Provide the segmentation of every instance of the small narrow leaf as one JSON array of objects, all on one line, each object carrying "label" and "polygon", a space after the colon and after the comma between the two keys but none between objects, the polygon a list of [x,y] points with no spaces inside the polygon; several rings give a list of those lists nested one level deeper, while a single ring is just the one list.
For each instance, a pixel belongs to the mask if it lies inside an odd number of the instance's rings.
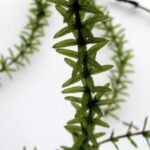
[{"label": "small narrow leaf", "polygon": [[88,126],[87,130],[88,128],[88,136],[90,140],[93,144],[93,145],[97,145],[97,141],[96,138],[93,133],[93,128],[90,126]]},{"label": "small narrow leaf", "polygon": [[92,33],[89,29],[89,27],[88,29],[85,25],[85,27],[81,29],[83,35],[85,39],[88,38],[86,39],[92,40],[94,38]]},{"label": "small narrow leaf", "polygon": [[66,49],[57,49],[56,51],[61,54],[71,57],[76,58],[78,58],[78,53],[74,51]]},{"label": "small narrow leaf", "polygon": [[57,48],[66,47],[71,46],[75,46],[77,44],[76,40],[72,39],[67,39],[69,40],[65,40],[57,43],[52,47]]},{"label": "small narrow leaf", "polygon": [[82,122],[82,118],[80,117],[81,118],[76,118],[69,121],[68,120],[68,124],[74,124],[81,123]]},{"label": "small narrow leaf", "polygon": [[57,38],[65,35],[69,33],[74,31],[74,27],[72,26],[68,26],[66,27],[65,27],[59,31],[54,35],[54,38]]},{"label": "small narrow leaf", "polygon": [[119,101],[115,100],[117,101],[111,100],[100,100],[102,101],[98,101],[97,104],[98,105],[103,106],[119,103],[117,102],[122,102],[118,100]]},{"label": "small narrow leaf", "polygon": [[48,1],[59,5],[68,6],[70,4],[65,0],[48,0]]},{"label": "small narrow leaf", "polygon": [[96,37],[95,38],[86,40],[86,43],[89,44],[99,43],[103,42],[105,42],[103,41],[107,39]]},{"label": "small narrow leaf", "polygon": [[118,145],[114,142],[112,141],[113,144],[116,149],[119,150],[119,149]]},{"label": "small narrow leaf", "polygon": [[96,92],[110,92],[113,91],[109,88],[105,86],[96,86],[95,89]]},{"label": "small narrow leaf", "polygon": [[108,43],[108,40],[104,39],[101,39],[103,40],[99,43],[93,46],[88,50],[88,54],[89,56],[94,54],[97,53],[98,49],[99,50]]},{"label": "small narrow leaf", "polygon": [[92,25],[93,25],[98,22],[104,21],[109,18],[107,17],[109,16],[95,16],[91,18],[90,18],[86,20],[85,20],[83,24],[85,25],[89,25],[87,26]]},{"label": "small narrow leaf", "polygon": [[138,147],[136,143],[132,138],[128,137],[128,139],[132,145],[136,148]]},{"label": "small narrow leaf", "polygon": [[62,149],[65,150],[71,150],[71,148],[65,146],[61,146]]},{"label": "small narrow leaf", "polygon": [[107,123],[99,119],[94,119],[93,123],[98,125],[104,127],[108,128],[109,126]]},{"label": "small narrow leaf", "polygon": [[101,67],[103,68],[101,69],[102,68],[97,69],[99,68],[95,68],[91,69],[90,74],[92,74],[92,75],[104,72],[113,68],[113,66],[111,65],[105,65]]},{"label": "small narrow leaf", "polygon": [[84,134],[82,134],[78,139],[73,146],[72,150],[78,150],[81,146],[85,139],[86,138]]},{"label": "small narrow leaf", "polygon": [[72,106],[76,109],[77,112],[81,107],[78,103],[74,102],[71,102]]},{"label": "small narrow leaf", "polygon": [[71,17],[68,21],[67,19],[68,17],[68,15],[65,8],[60,6],[61,5],[56,5],[56,8],[59,13],[65,18],[67,18],[63,21],[67,20],[67,21],[67,23],[72,25],[73,23],[74,25],[74,22],[72,18]]},{"label": "small narrow leaf", "polygon": [[88,64],[92,66],[93,67],[97,68],[98,69],[103,69],[101,65],[95,60],[89,57],[88,60]]},{"label": "small narrow leaf", "polygon": [[73,133],[80,132],[81,131],[81,127],[79,126],[67,125],[65,127],[68,131]]},{"label": "small narrow leaf", "polygon": [[90,76],[86,78],[86,80],[87,84],[91,91],[92,92],[94,92],[94,81],[93,80]]},{"label": "small narrow leaf", "polygon": [[104,132],[99,132],[101,133],[96,133],[95,136],[97,138],[103,137],[105,134]]},{"label": "small narrow leaf", "polygon": [[78,97],[69,96],[64,98],[67,100],[73,102],[81,103],[82,99],[79,97]]},{"label": "small narrow leaf", "polygon": [[81,74],[82,70],[82,65],[80,65],[79,60],[75,65],[72,72],[72,77],[76,76],[76,75],[79,71]]},{"label": "small narrow leaf", "polygon": [[83,76],[79,74],[80,75],[77,75],[71,78],[64,83],[63,86],[64,87],[71,85],[81,80],[82,80]]},{"label": "small narrow leaf", "polygon": [[68,58],[66,58],[64,59],[67,64],[73,68],[75,67],[76,63],[76,62]]},{"label": "small narrow leaf", "polygon": [[72,21],[73,16],[73,11],[69,9],[69,10],[66,11],[64,18],[64,22],[67,22],[69,25],[70,21],[71,19]]},{"label": "small narrow leaf", "polygon": [[148,121],[148,117],[146,117],[144,121],[143,131],[147,130],[146,129],[146,128]]},{"label": "small narrow leaf", "polygon": [[74,87],[63,90],[62,93],[66,94],[67,93],[73,93],[84,92],[84,87],[83,87],[77,86],[79,87]]},{"label": "small narrow leaf", "polygon": [[82,5],[80,9],[83,11],[90,13],[99,14],[103,14],[100,10],[93,6],[89,5],[84,5],[83,7]]}]

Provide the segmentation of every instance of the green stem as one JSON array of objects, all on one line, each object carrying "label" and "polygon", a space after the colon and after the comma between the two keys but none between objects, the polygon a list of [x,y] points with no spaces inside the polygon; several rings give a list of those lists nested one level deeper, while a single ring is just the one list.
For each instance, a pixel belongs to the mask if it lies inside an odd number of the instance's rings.
[{"label": "green stem", "polygon": [[[89,73],[90,71],[88,66],[87,57],[86,52],[87,54],[87,48],[85,42],[84,42],[85,40],[81,31],[82,26],[81,19],[79,11],[80,11],[80,7],[78,1],[79,0],[76,0],[74,4],[75,20],[75,22],[78,34],[78,53],[80,50],[84,50],[85,56],[84,54],[83,63],[83,75],[84,79],[83,79],[84,84],[84,88],[86,89],[83,94],[84,96],[84,94],[88,95],[89,99],[88,98],[89,108],[89,112],[87,118],[88,121],[91,122],[92,122],[93,118],[93,111],[90,105],[92,102],[93,101],[92,94],[91,95],[92,91],[91,92],[90,88],[87,83],[86,78],[91,77],[90,73]],[[86,128],[85,129],[81,123],[81,125],[83,133],[83,134],[87,136],[88,134],[88,130]],[[89,141],[89,140],[87,137],[84,142],[82,142],[87,144]],[[94,129],[91,123],[91,128],[93,128],[93,131]],[[79,48],[82,47],[82,49]]]}]

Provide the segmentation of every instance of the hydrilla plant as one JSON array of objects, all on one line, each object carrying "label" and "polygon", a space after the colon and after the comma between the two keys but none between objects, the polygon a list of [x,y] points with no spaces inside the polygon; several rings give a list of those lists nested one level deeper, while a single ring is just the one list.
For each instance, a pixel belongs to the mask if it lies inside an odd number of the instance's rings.
[{"label": "hydrilla plant", "polygon": [[[112,17],[110,17],[109,12],[103,7],[97,7],[93,0],[34,0],[33,4],[30,10],[29,22],[23,31],[20,36],[21,40],[21,44],[15,45],[15,49],[9,49],[9,56],[5,57],[1,55],[0,62],[0,73],[6,73],[10,76],[15,71],[22,66],[24,66],[25,61],[29,61],[28,56],[38,50],[40,42],[39,40],[44,34],[43,28],[48,24],[47,20],[50,14],[49,7],[50,6],[49,2],[55,2],[57,11],[63,16],[66,26],[55,34],[56,39],[72,32],[73,37],[70,39],[63,40],[53,45],[57,52],[66,56],[65,61],[72,69],[72,74],[70,79],[66,81],[63,85],[64,90],[62,92],[65,94],[73,94],[64,98],[69,101],[75,109],[75,117],[69,121],[65,127],[69,131],[73,138],[73,142],[71,146],[62,146],[62,149],[67,150],[99,150],[104,143],[112,142],[117,149],[119,149],[118,145],[118,141],[125,138],[129,140],[134,147],[137,147],[137,143],[134,141],[133,137],[140,135],[145,138],[149,146],[150,130],[147,130],[148,117],[144,120],[144,124],[142,130],[133,133],[134,126],[132,122],[128,125],[128,129],[126,133],[121,135],[117,135],[114,130],[109,137],[105,139],[103,137],[107,132],[103,128],[108,128],[112,126],[103,120],[107,116],[114,116],[113,112],[120,107],[120,104],[123,100],[122,95],[126,94],[126,90],[130,82],[127,76],[132,70],[130,61],[132,57],[132,51],[125,48],[126,40],[124,34],[124,30],[118,25],[114,25]],[[108,44],[113,53],[112,62],[113,60],[113,65],[103,65],[96,60],[97,53],[107,44]],[[105,85],[97,86],[94,81],[94,75],[103,73],[111,69],[110,78],[110,83],[106,83]],[[149,11],[136,2],[128,0],[117,0],[120,1],[126,2],[144,10]],[[95,28],[104,32],[104,34],[99,37],[95,37],[92,31]],[[26,150],[26,146],[22,149]]]},{"label": "hydrilla plant", "polygon": [[29,20],[27,24],[20,35],[20,44],[15,44],[14,48],[9,48],[8,51],[9,51],[8,56],[4,57],[2,54],[0,57],[0,74],[1,76],[4,72],[5,73],[10,77],[12,77],[12,72],[14,72],[21,67],[25,67],[24,66],[27,61],[28,64],[29,60],[29,56],[34,53],[39,49],[40,42],[40,38],[44,36],[44,27],[48,25],[48,19],[50,15],[50,10],[49,8],[50,4],[46,1],[48,0],[34,0],[31,5],[30,9],[30,13],[28,16]]},{"label": "hydrilla plant", "polygon": [[[71,148],[63,147],[63,149],[70,149],[75,150],[80,149],[84,150],[91,149],[98,149],[98,143],[97,141],[98,137],[103,135],[105,133],[99,132],[101,133],[95,133],[95,126],[108,127],[110,126],[102,120],[103,114],[101,110],[101,106],[106,105],[112,101],[102,99],[104,93],[111,91],[108,84],[101,86],[96,86],[92,76],[96,74],[104,72],[112,68],[112,65],[103,65],[97,62],[96,57],[97,52],[109,41],[103,38],[95,37],[94,36],[91,31],[91,26],[96,23],[105,20],[109,18],[104,15],[101,11],[92,5],[89,1],[76,0],[72,0],[68,1],[53,1],[57,4],[56,9],[64,16],[64,20],[68,25],[55,34],[55,39],[66,34],[72,32],[75,38],[64,40],[55,44],[54,47],[57,51],[62,53],[68,56],[77,59],[75,60],[69,58],[65,58],[65,60],[73,69],[71,78],[64,83],[63,87],[69,86],[77,82],[81,81],[81,86],[73,86],[62,91],[66,94],[71,93],[82,93],[81,97],[77,97],[69,96],[65,98],[71,102],[71,104],[75,107],[76,111],[75,118],[69,121],[65,127],[72,135],[75,140]],[[77,51],[66,49],[62,49],[65,47],[69,47],[72,46],[77,46]],[[94,15],[90,19],[86,19],[86,13],[91,13]],[[87,46],[90,45],[90,47]]]},{"label": "hydrilla plant", "polygon": [[[68,94],[70,93],[78,95],[68,96],[64,98],[71,102],[76,111],[75,115],[73,119],[69,121],[65,127],[71,134],[73,138],[73,142],[72,146],[62,146],[62,149],[67,150],[98,150],[104,143],[111,142],[114,144],[117,149],[119,149],[117,143],[121,138],[126,138],[130,141],[133,146],[138,147],[132,137],[139,135],[143,135],[149,145],[150,131],[146,130],[147,118],[145,119],[144,124],[143,130],[136,132],[132,132],[133,124],[130,122],[127,133],[118,136],[114,135],[114,130],[109,139],[103,140],[100,138],[105,135],[105,131],[104,133],[101,127],[95,130],[96,126],[108,128],[110,126],[104,120],[104,116],[108,113],[114,111],[113,104],[118,109],[118,102],[120,102],[117,95],[125,93],[121,91],[126,90],[126,84],[129,82],[126,78],[125,72],[130,72],[126,67],[130,66],[129,60],[131,59],[132,55],[130,50],[125,50],[123,49],[125,41],[124,40],[124,35],[122,30],[116,31],[115,29],[116,27],[112,25],[112,21],[110,17],[102,10],[95,6],[91,1],[87,0],[48,0],[51,2],[55,3],[57,11],[64,17],[64,22],[66,26],[55,34],[54,38],[58,38],[70,33],[72,32],[73,38],[60,41],[54,45],[56,51],[66,56],[65,61],[68,65],[72,67],[72,74],[70,79],[63,84],[63,88],[65,88],[61,93]],[[95,74],[99,74],[111,69],[113,65],[103,65],[99,63],[96,59],[97,52],[103,48],[109,41],[105,38],[110,36],[112,40],[111,47],[115,53],[113,60],[118,69],[112,72],[111,75],[112,87],[114,93],[110,94],[112,91],[109,87],[109,83],[104,85],[100,86],[95,85],[93,77]],[[100,28],[106,31],[105,37],[95,37],[92,31],[97,23],[101,23],[99,27]],[[78,82],[80,82],[80,86],[73,86],[73,84],[78,85]],[[103,109],[104,106],[107,109]],[[99,130],[101,132],[95,132]],[[90,14],[90,17],[87,16]],[[117,71],[117,75],[115,72]]]}]

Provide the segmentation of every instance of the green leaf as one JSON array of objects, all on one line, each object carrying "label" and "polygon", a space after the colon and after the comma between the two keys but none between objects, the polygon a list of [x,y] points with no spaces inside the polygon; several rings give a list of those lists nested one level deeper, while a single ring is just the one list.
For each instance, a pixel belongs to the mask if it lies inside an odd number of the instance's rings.
[{"label": "green leaf", "polygon": [[103,44],[104,40],[105,40],[107,39],[96,37],[92,39],[87,39],[86,42],[88,44],[101,43],[102,42]]},{"label": "green leaf", "polygon": [[65,0],[48,0],[48,1],[56,4],[65,6],[69,6],[69,3]]},{"label": "green leaf", "polygon": [[66,49],[57,49],[56,51],[61,54],[71,57],[76,58],[78,58],[78,53],[74,51]]},{"label": "green leaf", "polygon": [[145,139],[150,149],[150,142],[148,137],[145,137]]},{"label": "green leaf", "polygon": [[68,58],[66,58],[64,59],[67,64],[73,68],[75,67],[76,63],[76,62]]},{"label": "green leaf", "polygon": [[82,70],[82,65],[80,65],[79,61],[77,61],[73,69],[72,73],[72,77],[76,76],[76,75],[79,71],[81,74]]},{"label": "green leaf", "polygon": [[112,141],[113,144],[116,149],[119,150],[119,148],[117,144],[115,144],[117,143]]},{"label": "green leaf", "polygon": [[71,46],[75,46],[77,44],[76,40],[72,39],[67,39],[69,40],[65,40],[57,43],[52,47],[57,48],[66,47]]},{"label": "green leaf", "polygon": [[92,93],[93,91],[94,93],[94,81],[93,80],[90,76],[86,78],[86,82]]},{"label": "green leaf", "polygon": [[92,66],[93,67],[97,68],[98,69],[102,69],[102,66],[95,60],[89,57],[88,60],[88,64]]},{"label": "green leaf", "polygon": [[103,16],[103,14],[100,10],[95,7],[91,5],[83,5],[85,6],[81,6],[80,9],[83,11],[90,13],[98,14],[102,14]]},{"label": "green leaf", "polygon": [[63,90],[62,93],[66,94],[67,93],[73,93],[84,92],[85,88],[84,90],[84,87],[78,86],[79,87],[74,87]]},{"label": "green leaf", "polygon": [[68,120],[68,124],[74,124],[81,123],[83,119],[83,117],[79,117],[81,118],[76,118],[69,121]]},{"label": "green leaf", "polygon": [[100,117],[104,116],[102,111],[98,106],[94,106],[93,109],[95,112],[96,113],[97,113],[99,117]]},{"label": "green leaf", "polygon": [[93,68],[90,70],[90,74],[92,74],[92,75],[104,72],[113,68],[113,66],[111,65],[105,65],[100,67],[102,67],[102,70],[101,68],[97,69],[99,68]]},{"label": "green leaf", "polygon": [[87,128],[88,134],[89,139],[90,139],[93,144],[93,145],[97,145],[98,144],[96,140],[96,138],[93,133],[93,127],[92,126],[88,126]]},{"label": "green leaf", "polygon": [[68,21],[67,19],[69,18],[68,14],[68,13],[65,8],[61,7],[60,5],[56,5],[56,8],[59,13],[65,18],[64,21],[66,21],[67,20],[67,23],[70,25],[74,24],[74,22],[73,18],[70,18]]},{"label": "green leaf", "polygon": [[80,105],[75,102],[71,102],[72,105],[77,111],[81,108]]},{"label": "green leaf", "polygon": [[133,126],[133,123],[131,122],[128,127],[128,129],[127,133],[131,134],[130,133],[130,132]]},{"label": "green leaf", "polygon": [[79,74],[75,76],[66,81],[63,85],[63,87],[65,87],[73,84],[81,80],[82,80],[83,76]]},{"label": "green leaf", "polygon": [[61,146],[62,149],[65,150],[71,150],[71,148],[65,146]]},{"label": "green leaf", "polygon": [[132,138],[128,137],[128,139],[132,145],[136,148],[138,147],[136,143]]},{"label": "green leaf", "polygon": [[65,35],[69,33],[74,31],[74,26],[70,26],[72,25],[65,27],[59,31],[54,35],[54,38],[57,38]]},{"label": "green leaf", "polygon": [[92,40],[94,37],[92,33],[89,28],[88,29],[85,25],[81,30],[83,35],[85,39],[88,38],[90,40]]},{"label": "green leaf", "polygon": [[99,132],[101,133],[96,133],[95,136],[97,138],[99,138],[105,135],[105,133],[103,132]]},{"label": "green leaf", "polygon": [[113,101],[115,100],[109,100],[105,99],[107,100],[101,100],[96,103],[98,105],[102,106],[114,104],[121,102],[122,101],[117,100]]},{"label": "green leaf", "polygon": [[79,97],[78,97],[69,96],[64,98],[67,100],[73,102],[81,103],[82,99]]},{"label": "green leaf", "polygon": [[97,44],[96,44],[93,46],[88,50],[88,54],[89,56],[94,54],[94,56],[97,52],[99,50],[108,43],[108,40],[104,39],[101,39],[101,42]]},{"label": "green leaf", "polygon": [[55,6],[57,11],[64,17],[66,13],[66,9],[63,7],[59,5],[57,5]]},{"label": "green leaf", "polygon": [[64,22],[70,23],[70,19],[71,21],[73,17],[73,13],[74,14],[72,10],[68,9],[70,10],[67,10],[65,15],[64,18]]},{"label": "green leaf", "polygon": [[104,21],[109,18],[107,17],[109,16],[98,16],[100,15],[96,16],[90,18],[86,20],[85,20],[83,24],[86,25],[90,26],[88,25],[94,25],[95,23]]},{"label": "green leaf", "polygon": [[69,132],[76,133],[77,131],[77,133],[82,131],[80,126],[67,125],[65,127]]},{"label": "green leaf", "polygon": [[78,139],[73,146],[72,150],[78,150],[82,145],[86,137],[83,133]]},{"label": "green leaf", "polygon": [[98,125],[104,127],[108,128],[109,126],[107,123],[99,119],[95,119],[94,118],[93,123]]},{"label": "green leaf", "polygon": [[83,63],[83,59],[84,61],[86,47],[81,45],[80,44],[78,50],[79,64],[82,65]]},{"label": "green leaf", "polygon": [[96,92],[110,92],[113,91],[109,88],[105,86],[96,86],[95,89]]},{"label": "green leaf", "polygon": [[146,117],[144,121],[143,131],[147,130],[146,129],[146,128],[148,121],[148,117]]}]

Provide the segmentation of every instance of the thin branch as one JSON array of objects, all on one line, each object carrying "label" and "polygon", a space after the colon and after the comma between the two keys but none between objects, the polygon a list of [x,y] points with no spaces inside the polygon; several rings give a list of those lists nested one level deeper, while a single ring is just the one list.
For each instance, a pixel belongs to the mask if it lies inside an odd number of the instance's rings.
[{"label": "thin branch", "polygon": [[147,12],[150,13],[150,9],[147,8],[141,5],[137,2],[132,0],[117,0],[115,1],[124,2],[130,4],[134,6]]},{"label": "thin branch", "polygon": [[130,133],[128,133],[118,136],[116,136],[112,138],[112,137],[100,142],[99,141],[99,145],[106,144],[104,143],[112,142],[114,138],[115,139],[120,140],[121,139],[135,136],[144,135],[147,133],[150,133],[150,130],[146,130],[148,131],[143,131],[132,133],[128,134]]}]

